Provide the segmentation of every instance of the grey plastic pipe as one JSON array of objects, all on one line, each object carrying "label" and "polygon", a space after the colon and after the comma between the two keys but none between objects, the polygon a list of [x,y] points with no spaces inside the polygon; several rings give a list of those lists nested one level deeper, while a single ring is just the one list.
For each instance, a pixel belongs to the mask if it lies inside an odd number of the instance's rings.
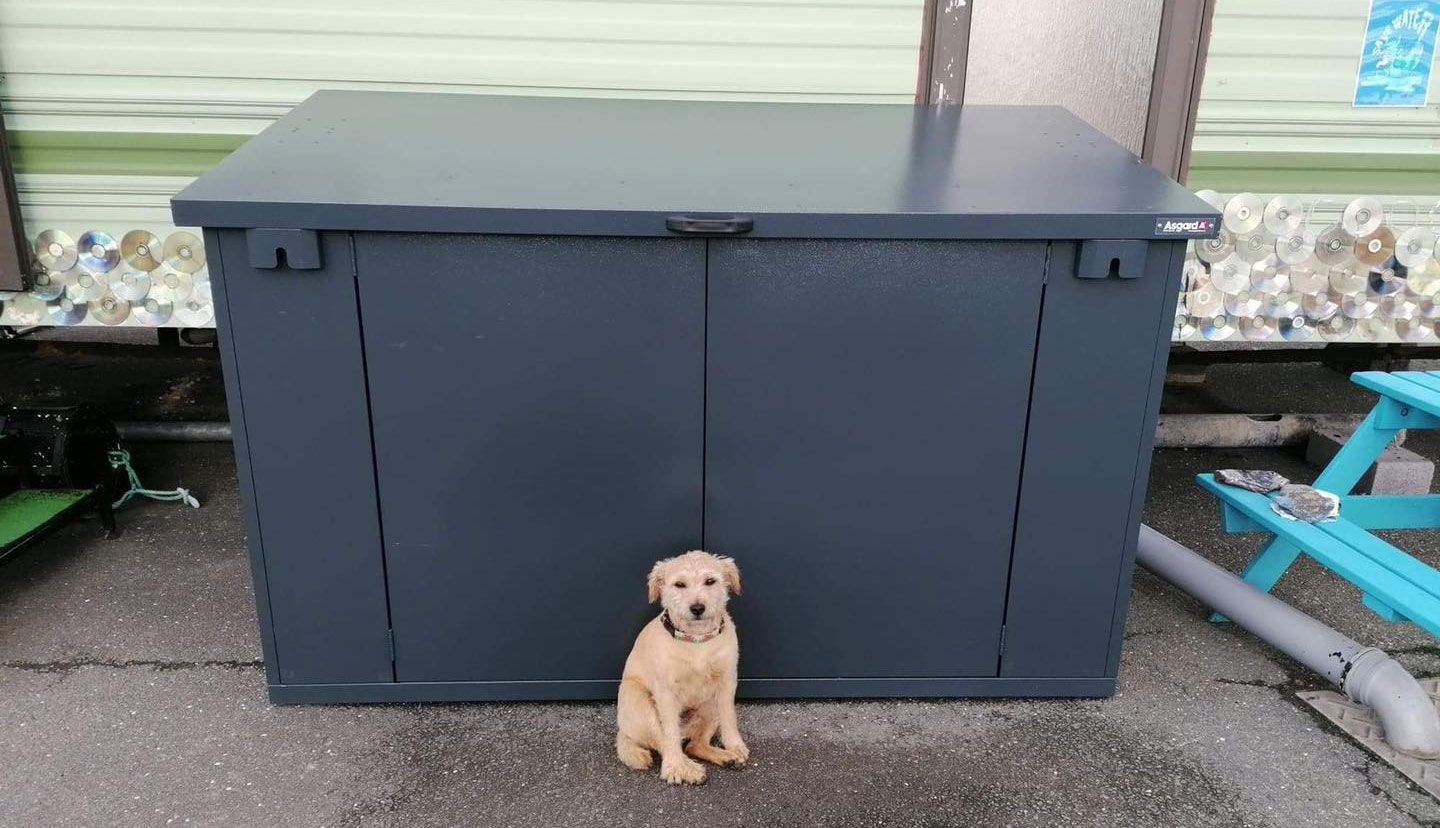
[{"label": "grey plastic pipe", "polygon": [[1428,694],[1400,664],[1381,650],[1363,645],[1267,593],[1261,592],[1226,570],[1149,527],[1141,525],[1136,559],[1144,566],[1341,688],[1352,701],[1371,707],[1382,724],[1387,742],[1398,751],[1422,759],[1440,758],[1440,719]]},{"label": "grey plastic pipe", "polygon": [[230,423],[223,421],[140,421],[138,422],[120,422],[116,424],[119,437],[126,442],[228,442],[233,438]]}]

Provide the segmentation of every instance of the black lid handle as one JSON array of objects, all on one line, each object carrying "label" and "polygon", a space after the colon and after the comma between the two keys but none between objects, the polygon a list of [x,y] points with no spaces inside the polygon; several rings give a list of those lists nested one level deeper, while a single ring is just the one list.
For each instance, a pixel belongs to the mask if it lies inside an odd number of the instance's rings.
[{"label": "black lid handle", "polygon": [[692,234],[735,235],[747,233],[754,229],[753,218],[742,216],[708,217],[697,217],[681,215],[667,217],[666,226],[670,232]]}]

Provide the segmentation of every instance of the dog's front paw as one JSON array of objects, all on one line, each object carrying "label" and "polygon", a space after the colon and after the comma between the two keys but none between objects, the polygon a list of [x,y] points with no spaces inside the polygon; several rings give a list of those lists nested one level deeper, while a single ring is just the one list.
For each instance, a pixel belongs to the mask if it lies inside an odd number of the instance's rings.
[{"label": "dog's front paw", "polygon": [[726,745],[727,752],[733,755],[733,761],[725,763],[734,766],[741,766],[747,763],[750,756],[750,751],[747,745],[742,740],[736,739],[733,745]]},{"label": "dog's front paw", "polygon": [[706,778],[706,771],[701,764],[688,758],[684,758],[671,762],[662,762],[660,774],[663,780],[671,784],[702,784]]}]

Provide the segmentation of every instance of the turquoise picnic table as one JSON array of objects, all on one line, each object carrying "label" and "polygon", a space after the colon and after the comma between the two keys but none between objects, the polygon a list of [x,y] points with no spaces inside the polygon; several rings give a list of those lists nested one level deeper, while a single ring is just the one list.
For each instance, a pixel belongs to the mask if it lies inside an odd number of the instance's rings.
[{"label": "turquoise picnic table", "polygon": [[1355,495],[1350,492],[1401,429],[1440,428],[1440,372],[1355,372],[1351,381],[1379,393],[1379,401],[1312,485],[1341,496],[1340,515],[1334,520],[1313,524],[1285,519],[1271,508],[1271,496],[1219,483],[1209,472],[1197,476],[1197,482],[1220,499],[1223,527],[1228,532],[1264,532],[1272,535],[1245,568],[1241,578],[1262,591],[1269,591],[1302,552],[1362,589],[1366,606],[1389,621],[1410,621],[1440,637],[1440,571],[1376,536],[1370,529],[1440,529],[1440,495]]}]

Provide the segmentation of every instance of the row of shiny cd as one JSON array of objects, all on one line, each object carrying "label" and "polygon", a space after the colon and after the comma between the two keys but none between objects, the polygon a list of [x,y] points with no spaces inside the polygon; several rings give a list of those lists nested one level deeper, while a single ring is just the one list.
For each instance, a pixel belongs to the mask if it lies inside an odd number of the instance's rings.
[{"label": "row of shiny cd", "polygon": [[1176,317],[1173,339],[1179,341],[1203,339],[1212,341],[1241,340],[1260,342],[1385,342],[1432,343],[1436,341],[1436,319],[1428,318],[1388,319],[1376,317],[1357,319],[1342,315],[1335,315],[1323,321],[1316,321],[1301,315],[1287,317],[1266,315],[1238,316],[1225,314],[1197,317],[1181,311]]},{"label": "row of shiny cd", "polygon": [[[1313,223],[1314,211],[1324,205],[1316,200],[1308,201],[1294,195],[1278,195],[1266,201],[1256,194],[1247,192],[1235,195],[1227,199],[1213,190],[1199,190],[1196,195],[1222,213],[1222,230],[1237,237],[1262,231],[1277,237],[1283,237],[1300,230]],[[1373,234],[1385,222],[1386,212],[1379,199],[1369,196],[1360,196],[1345,205],[1334,226],[1350,236],[1359,237]],[[1418,220],[1420,208],[1417,203],[1412,209]]]},{"label": "row of shiny cd", "polygon": [[205,265],[206,259],[202,241],[191,232],[176,231],[168,235],[163,242],[154,234],[142,229],[127,232],[118,243],[113,236],[101,230],[90,230],[81,235],[77,241],[62,230],[48,229],[37,235],[34,245],[35,262],[44,270],[65,271],[78,267],[94,274],[110,273],[122,262],[131,270],[150,273],[163,265],[179,272],[195,273]]},{"label": "row of shiny cd", "polygon": [[133,301],[127,300],[106,289],[92,297],[82,297],[67,290],[48,301],[38,298],[33,292],[6,295],[0,308],[0,323],[17,327],[29,327],[46,325],[67,326],[80,325],[88,319],[104,325],[120,325],[131,319],[141,326],[157,327],[172,322],[182,327],[210,327],[213,323],[214,311],[208,277],[196,282],[183,300],[162,299],[153,296]]},{"label": "row of shiny cd", "polygon": [[64,296],[78,302],[95,301],[108,292],[125,301],[136,302],[149,298],[168,303],[178,303],[190,296],[198,279],[202,281],[208,278],[204,273],[194,274],[162,267],[152,272],[117,269],[110,272],[97,274],[76,266],[64,271],[47,270],[37,263],[32,273],[30,295],[42,301],[52,301]]}]

